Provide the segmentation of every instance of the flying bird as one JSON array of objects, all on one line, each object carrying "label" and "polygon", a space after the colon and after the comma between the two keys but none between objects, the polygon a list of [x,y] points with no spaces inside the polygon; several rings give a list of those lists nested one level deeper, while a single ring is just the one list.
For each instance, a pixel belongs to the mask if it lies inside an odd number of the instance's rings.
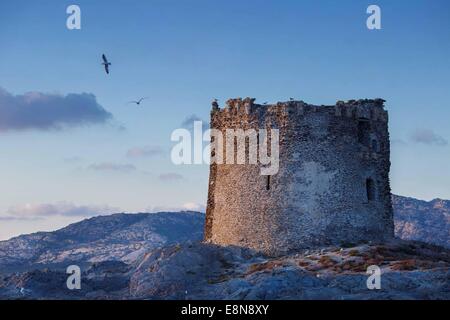
[{"label": "flying bird", "polygon": [[128,103],[134,103],[139,106],[143,100],[148,99],[148,97],[144,97],[142,98],[138,99],[140,100],[135,101],[131,101]]},{"label": "flying bird", "polygon": [[104,65],[105,70],[108,75],[109,73],[109,67],[111,64],[107,59],[105,55],[104,53],[102,56],[102,58],[104,62],[101,64]]}]

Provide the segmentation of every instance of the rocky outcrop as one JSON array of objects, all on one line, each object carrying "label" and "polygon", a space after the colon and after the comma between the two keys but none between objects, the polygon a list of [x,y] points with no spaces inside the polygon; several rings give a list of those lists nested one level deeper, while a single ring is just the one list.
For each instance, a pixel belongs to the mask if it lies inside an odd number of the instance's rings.
[{"label": "rocky outcrop", "polygon": [[397,237],[407,240],[417,240],[429,243],[450,247],[450,200],[435,199],[431,201],[423,201],[412,198],[393,195],[392,197],[394,210],[395,224],[395,233]]},{"label": "rocky outcrop", "polygon": [[[329,247],[314,251],[308,251],[274,258],[270,258],[244,249],[233,247],[221,247],[197,242],[172,245],[149,252],[129,266],[121,262],[97,264],[82,274],[82,289],[71,291],[64,287],[67,275],[61,272],[45,270],[14,274],[0,279],[0,299],[35,299],[39,298],[62,299],[262,299],[329,299],[333,300],[350,299],[450,299],[450,285],[448,281],[450,274],[450,251],[439,247],[414,242],[401,241],[379,246],[363,245],[349,248]],[[371,290],[367,288],[367,267],[374,264],[381,268],[381,290]]]},{"label": "rocky outcrop", "polygon": [[133,262],[141,255],[148,251],[164,245],[191,240],[200,240],[203,234],[202,229],[204,221],[204,214],[195,212],[162,213],[118,214],[107,216],[101,216],[85,220],[53,232],[42,232],[34,234],[21,236],[5,241],[0,241],[0,273],[24,271],[34,268],[42,269],[48,266],[55,268],[59,266],[64,268],[73,263],[83,266],[98,262],[113,260],[128,262]]},{"label": "rocky outcrop", "polygon": [[[450,299],[449,277],[450,249],[413,241],[395,241],[384,245],[347,243],[315,250],[306,250],[275,257],[268,257],[250,250],[232,246],[226,247],[200,243],[205,216],[199,212],[136,214],[120,214],[89,219],[54,232],[31,234],[0,242],[0,299],[246,299]],[[448,201],[440,200],[429,202],[395,196],[393,200],[396,217],[398,235],[448,245]],[[71,264],[80,265],[82,272],[82,290],[68,290],[65,284],[68,276],[64,269]],[[368,290],[366,286],[367,275],[366,270],[369,265],[379,265],[382,271],[382,290]],[[412,229],[405,229],[405,223],[416,226]]]}]

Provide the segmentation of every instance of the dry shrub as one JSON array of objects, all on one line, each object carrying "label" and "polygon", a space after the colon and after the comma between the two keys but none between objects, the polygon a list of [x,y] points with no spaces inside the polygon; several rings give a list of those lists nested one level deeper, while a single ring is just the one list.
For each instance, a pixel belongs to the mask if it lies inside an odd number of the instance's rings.
[{"label": "dry shrub", "polygon": [[358,256],[360,254],[359,250],[353,249],[349,251],[348,255],[351,256]]},{"label": "dry shrub", "polygon": [[325,267],[330,267],[334,266],[337,262],[334,260],[329,256],[325,255],[326,256],[321,256],[318,262]]},{"label": "dry shrub", "polygon": [[399,261],[392,264],[391,267],[392,270],[407,271],[422,269],[431,269],[437,266],[433,262],[429,261],[419,260],[413,259],[409,259],[407,260]]},{"label": "dry shrub", "polygon": [[207,282],[209,284],[215,284],[219,283],[224,282],[230,279],[230,276],[225,274],[223,275],[222,275],[217,278],[212,279],[208,279]]},{"label": "dry shrub", "polygon": [[355,247],[356,245],[355,243],[349,242],[343,242],[342,244],[341,242],[341,247],[344,248],[348,248]]},{"label": "dry shrub", "polygon": [[348,261],[343,262],[340,266],[344,272],[345,271],[360,272],[364,272],[368,269],[366,268],[370,265],[367,262],[361,261],[348,260]]},{"label": "dry shrub", "polygon": [[304,260],[300,260],[299,262],[298,260],[298,265],[301,267],[305,267],[310,265],[310,263]]},{"label": "dry shrub", "polygon": [[268,261],[268,262],[256,264],[252,264],[249,268],[248,267],[247,274],[250,274],[261,271],[270,271],[277,267],[279,267],[283,266],[283,263],[280,261]]},{"label": "dry shrub", "polygon": [[406,271],[415,270],[417,269],[416,260],[412,259],[408,259],[410,260],[406,260],[395,262],[391,267],[392,270],[401,270]]},{"label": "dry shrub", "polygon": [[342,267],[339,265],[335,265],[335,266],[331,268],[331,270],[337,273],[342,273],[344,271]]},{"label": "dry shrub", "polygon": [[383,260],[374,258],[375,259],[371,259],[365,260],[367,265],[378,265],[378,266],[383,264],[384,262]]}]

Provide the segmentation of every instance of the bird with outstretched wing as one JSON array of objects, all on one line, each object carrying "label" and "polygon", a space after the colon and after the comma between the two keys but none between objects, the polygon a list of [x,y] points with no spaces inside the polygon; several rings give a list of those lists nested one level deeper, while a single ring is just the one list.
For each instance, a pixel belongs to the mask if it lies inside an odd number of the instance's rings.
[{"label": "bird with outstretched wing", "polygon": [[148,97],[145,97],[141,98],[139,100],[135,101],[131,101],[128,103],[133,103],[137,105],[140,105],[143,100],[148,99]]},{"label": "bird with outstretched wing", "polygon": [[106,54],[102,54],[102,57],[103,61],[102,65],[104,65],[105,70],[108,75],[109,73],[109,67],[111,64],[107,59],[105,55]]}]

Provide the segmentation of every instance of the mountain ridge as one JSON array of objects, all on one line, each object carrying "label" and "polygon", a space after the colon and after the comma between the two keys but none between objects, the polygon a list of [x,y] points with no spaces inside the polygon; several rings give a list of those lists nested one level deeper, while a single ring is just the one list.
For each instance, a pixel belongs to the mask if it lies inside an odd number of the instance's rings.
[{"label": "mountain ridge", "polygon": [[171,212],[143,213],[133,214],[121,213],[105,216],[99,216],[86,219],[52,232],[41,232],[15,237],[5,241],[0,241],[0,271],[17,270],[26,269],[32,265],[65,264],[69,261],[85,263],[91,263],[109,260],[132,261],[144,252],[163,245],[190,240],[201,240],[204,214],[190,211],[175,213]]},{"label": "mountain ridge", "polygon": [[[0,273],[4,272],[27,270],[32,267],[44,268],[49,265],[53,267],[66,265],[70,262],[86,265],[104,261],[122,261],[126,263],[133,262],[144,253],[169,244],[190,241],[199,241],[203,239],[204,213],[189,211],[179,212],[133,213],[119,213],[88,218],[52,232],[40,232],[14,237],[8,240],[0,241]],[[392,195],[396,236],[402,239],[422,241],[432,244],[450,247],[450,200],[436,199],[430,201],[420,200],[410,197]]]},{"label": "mountain ridge", "polygon": [[[298,252],[279,257],[271,257],[239,247],[222,247],[202,242],[205,213],[191,212],[123,213],[89,218],[53,232],[42,232],[15,237],[9,240],[0,242],[0,299],[253,299],[448,299],[450,295],[448,279],[450,275],[450,249],[432,244],[410,240],[396,240],[391,243],[379,244],[343,244],[339,246],[314,249]],[[393,195],[397,234],[409,238],[415,238],[448,244],[448,201],[429,202]],[[366,270],[369,265],[379,265],[383,275],[383,290],[367,290],[366,283],[367,277]],[[74,263],[82,269],[82,290],[68,290],[65,285],[67,277],[66,268]]]},{"label": "mountain ridge", "polygon": [[392,195],[392,199],[394,211],[395,235],[401,239],[410,240],[416,240],[443,246],[450,247],[450,200],[446,200],[437,198],[429,201],[414,199],[416,198]]}]

